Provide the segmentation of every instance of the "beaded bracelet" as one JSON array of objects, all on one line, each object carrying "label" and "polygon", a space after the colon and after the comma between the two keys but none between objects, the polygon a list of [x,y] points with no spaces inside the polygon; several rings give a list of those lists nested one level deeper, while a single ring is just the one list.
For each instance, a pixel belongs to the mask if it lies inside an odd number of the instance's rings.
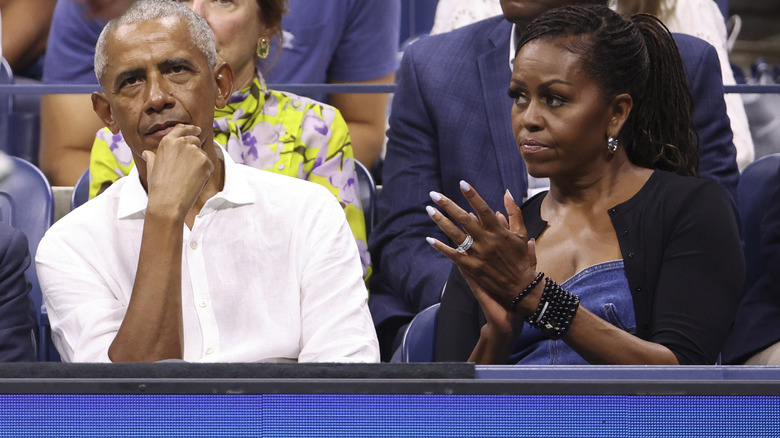
[{"label": "beaded bracelet", "polygon": [[526,287],[522,290],[520,294],[513,299],[508,308],[509,311],[514,312],[516,308],[519,303],[541,280],[544,276],[544,272],[539,272],[533,281]]},{"label": "beaded bracelet", "polygon": [[563,289],[554,281],[548,277],[545,280],[545,286],[538,306],[535,312],[525,320],[533,327],[542,330],[544,334],[552,339],[560,339],[568,330],[580,304],[580,300],[578,296],[574,295]]}]

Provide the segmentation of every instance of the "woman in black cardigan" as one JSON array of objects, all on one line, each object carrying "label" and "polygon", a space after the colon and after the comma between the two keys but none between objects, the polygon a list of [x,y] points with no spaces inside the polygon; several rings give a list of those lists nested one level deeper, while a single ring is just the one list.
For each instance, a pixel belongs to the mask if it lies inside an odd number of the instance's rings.
[{"label": "woman in black cardigan", "polygon": [[466,360],[482,363],[559,364],[714,364],[734,316],[745,272],[736,219],[726,194],[716,184],[697,179],[696,137],[691,122],[691,100],[677,48],[667,29],[656,19],[645,14],[624,18],[603,6],[569,6],[542,14],[521,35],[510,86],[513,128],[520,152],[532,176],[550,178],[551,188],[518,208],[510,193],[505,194],[506,215],[493,212],[466,181],[460,189],[477,214],[467,212],[434,191],[430,197],[449,217],[428,206],[429,215],[457,245],[456,249],[429,237],[432,246],[450,258],[457,267],[444,291],[438,326],[437,360]]}]

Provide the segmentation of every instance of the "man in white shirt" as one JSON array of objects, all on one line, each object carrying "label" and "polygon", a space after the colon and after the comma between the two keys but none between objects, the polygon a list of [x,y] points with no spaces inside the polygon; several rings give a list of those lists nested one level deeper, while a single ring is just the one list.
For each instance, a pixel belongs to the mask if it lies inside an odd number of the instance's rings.
[{"label": "man in white shirt", "polygon": [[224,107],[232,91],[233,74],[228,64],[218,62],[209,26],[189,9],[169,0],[137,1],[130,10],[107,25],[96,46],[95,69],[103,91],[92,95],[94,111],[115,134],[121,130],[137,161],[135,170],[101,195],[57,222],[40,242],[36,262],[56,345],[64,361],[93,362],[134,362],[179,359],[190,361],[280,361],[373,362],[379,359],[376,337],[366,303],[367,298],[358,252],[340,205],[324,187],[236,164],[213,139],[213,106]]}]

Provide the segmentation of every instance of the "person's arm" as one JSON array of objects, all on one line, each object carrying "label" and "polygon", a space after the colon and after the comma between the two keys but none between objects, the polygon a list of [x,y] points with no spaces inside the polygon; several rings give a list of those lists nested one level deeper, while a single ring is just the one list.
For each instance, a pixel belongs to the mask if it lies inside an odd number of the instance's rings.
[{"label": "person's arm", "polygon": [[55,0],[1,0],[0,9],[2,13],[2,55],[9,63],[14,71],[20,70],[43,54],[46,48],[50,25],[56,2]]},{"label": "person's arm", "polygon": [[383,167],[383,191],[379,197],[378,208],[381,219],[368,238],[374,272],[370,281],[370,306],[382,343],[386,343],[385,337],[392,339],[400,326],[410,321],[415,314],[438,301],[451,267],[450,260],[431,248],[424,240],[428,236],[444,238],[444,234],[431,222],[424,208],[430,204],[429,190],[441,190],[441,165],[437,129],[428,111],[429,105],[424,96],[425,85],[420,82],[415,64],[415,46],[411,46],[404,55],[397,77],[397,88],[393,100],[386,156]]},{"label": "person's arm", "polygon": [[357,246],[339,204],[329,196],[319,193],[319,187],[315,196],[311,196],[299,231],[292,239],[291,246],[299,248],[296,252],[305,256],[300,268],[301,282],[300,314],[301,320],[301,349],[298,360],[302,362],[379,362],[379,351],[376,334],[367,304],[368,295],[363,281]]},{"label": "person's arm", "polygon": [[90,151],[95,137],[95,133],[104,126],[100,119],[93,113],[91,100],[89,94],[57,94],[42,96],[41,107],[41,138],[39,162],[40,167],[53,186],[73,186],[84,171],[89,167],[90,159]]},{"label": "person's arm", "polygon": [[[347,7],[344,28],[340,30],[341,37],[334,51],[327,70],[327,83],[389,84],[393,82],[397,64],[397,57],[400,27],[400,0],[386,0],[379,2],[351,2]],[[329,103],[340,110],[348,124],[353,143],[354,156],[369,169],[373,167],[380,154],[384,141],[387,105],[390,94],[332,94],[328,96]]]},{"label": "person's arm", "polygon": [[745,275],[745,263],[735,215],[732,211],[729,199],[721,188],[708,182],[691,193],[688,197],[669,209],[678,213],[665,219],[664,227],[671,227],[668,244],[664,248],[663,263],[657,277],[650,326],[650,341],[664,345],[673,351],[681,364],[714,364],[723,347],[738,306]]},{"label": "person's arm", "polygon": [[[386,113],[389,97],[388,93],[353,93],[349,94],[330,94],[328,98],[330,103],[340,110],[349,127],[355,158],[363,164],[370,170],[380,156],[385,137]],[[356,82],[362,84],[393,84],[396,75],[392,73],[376,79]],[[344,81],[332,81],[332,83],[348,83]]]},{"label": "person's arm", "polygon": [[32,332],[34,325],[31,315],[32,306],[29,294],[31,286],[24,274],[30,263],[30,257],[27,240],[23,233],[2,225],[0,235],[2,242],[0,249],[0,362],[21,361],[35,361],[35,353],[33,349]]},{"label": "person's arm", "polygon": [[148,202],[145,217],[138,265],[131,298],[124,319],[108,351],[111,362],[145,362],[183,358],[183,331],[181,298],[182,230],[196,200],[214,171],[214,166],[201,148],[200,128],[189,125],[178,125],[161,140],[156,153],[149,151],[143,152],[146,162]]}]

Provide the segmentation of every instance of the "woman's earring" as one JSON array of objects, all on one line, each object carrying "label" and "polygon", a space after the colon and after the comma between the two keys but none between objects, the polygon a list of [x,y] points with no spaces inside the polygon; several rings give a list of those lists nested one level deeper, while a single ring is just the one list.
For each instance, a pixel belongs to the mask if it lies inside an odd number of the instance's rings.
[{"label": "woman's earring", "polygon": [[613,136],[609,136],[608,141],[608,151],[614,154],[617,151],[618,147],[618,140],[617,138]]},{"label": "woman's earring", "polygon": [[261,38],[257,45],[257,56],[262,59],[264,59],[268,57],[270,49],[270,45],[268,40],[265,38]]}]

